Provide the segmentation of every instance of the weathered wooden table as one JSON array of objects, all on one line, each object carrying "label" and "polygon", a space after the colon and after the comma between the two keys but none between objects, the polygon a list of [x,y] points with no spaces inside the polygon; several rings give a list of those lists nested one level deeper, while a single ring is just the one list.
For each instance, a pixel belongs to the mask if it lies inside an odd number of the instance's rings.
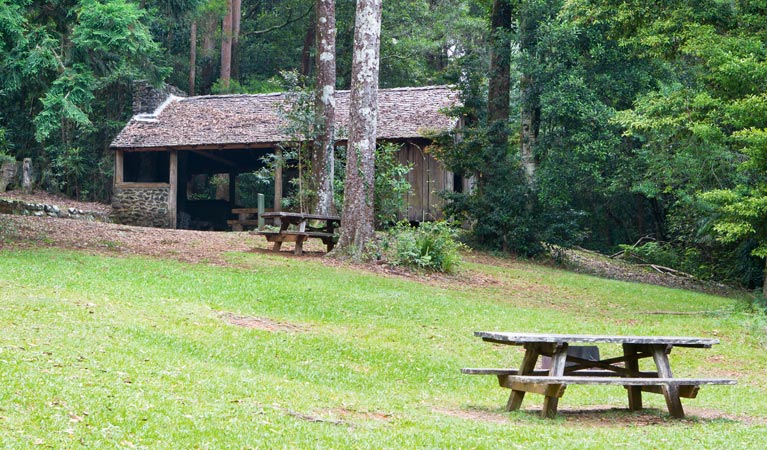
[{"label": "weathered wooden table", "polygon": [[[477,331],[475,335],[490,343],[523,346],[526,351],[519,369],[462,369],[463,373],[474,374],[497,375],[501,386],[513,390],[505,408],[510,411],[519,409],[526,393],[530,392],[545,395],[541,417],[555,417],[559,400],[568,384],[611,385],[621,385],[627,389],[630,410],[642,410],[642,392],[663,394],[670,414],[674,417],[683,418],[684,412],[680,398],[695,398],[701,384],[728,385],[736,384],[736,380],[716,378],[675,378],[672,373],[668,356],[673,347],[708,348],[719,343],[718,339],[685,337],[586,335],[522,333]],[[604,359],[597,357],[592,360],[577,356],[573,344],[619,344],[623,347],[621,356]],[[640,359],[652,357],[656,369],[648,371],[640,371],[639,364]],[[535,370],[539,356],[551,357],[551,367],[547,370]]]},{"label": "weathered wooden table", "polygon": [[[340,224],[341,218],[337,216],[329,216],[289,212],[270,212],[262,214],[262,217],[280,220],[280,231],[254,231],[250,233],[264,236],[268,242],[274,243],[273,251],[279,251],[283,242],[295,242],[295,255],[302,255],[303,243],[310,238],[318,238],[326,245],[327,251],[331,251],[335,244],[336,238],[334,233],[336,226]],[[318,222],[319,226],[313,227],[311,222]],[[290,229],[291,225],[294,229]]]}]

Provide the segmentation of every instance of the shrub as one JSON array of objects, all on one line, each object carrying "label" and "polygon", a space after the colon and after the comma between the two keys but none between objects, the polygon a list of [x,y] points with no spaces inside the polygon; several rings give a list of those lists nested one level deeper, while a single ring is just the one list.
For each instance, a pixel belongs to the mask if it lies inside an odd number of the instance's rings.
[{"label": "shrub", "polygon": [[453,273],[459,268],[461,261],[459,250],[465,248],[463,244],[457,241],[457,230],[448,223],[443,221],[422,223],[419,227],[413,227],[407,222],[403,221],[398,223],[389,233],[391,239],[388,251],[390,261],[395,265],[405,266],[448,273]]}]

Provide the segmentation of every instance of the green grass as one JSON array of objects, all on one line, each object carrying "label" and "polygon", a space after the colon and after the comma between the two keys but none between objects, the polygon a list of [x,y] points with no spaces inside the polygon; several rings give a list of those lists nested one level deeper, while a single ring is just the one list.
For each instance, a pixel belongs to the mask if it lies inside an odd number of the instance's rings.
[{"label": "green grass", "polygon": [[[468,270],[498,280],[481,286],[459,283],[430,285],[325,266],[315,261],[256,254],[230,255],[237,267],[219,267],[135,258],[110,258],[57,250],[0,252],[0,448],[530,448],[762,448],[767,437],[765,318],[749,311],[741,301],[645,285],[616,282],[521,263],[502,268],[471,263]],[[692,413],[686,421],[669,420],[662,396],[645,394],[649,415],[635,415],[623,410],[586,415],[565,414],[553,421],[543,421],[531,410],[506,414],[502,408],[508,393],[491,377],[461,376],[459,368],[518,364],[522,354],[517,348],[487,345],[471,335],[474,330],[717,336],[723,343],[710,350],[678,349],[672,353],[672,367],[678,375],[738,376],[738,386],[704,386],[697,399],[682,401]],[[622,388],[571,386],[559,404],[562,411],[597,405],[625,409],[627,396]],[[268,331],[232,325],[224,318],[227,313],[294,325],[293,331]],[[522,408],[540,407],[542,397],[529,395]],[[659,425],[641,426],[655,416]],[[696,418],[695,407],[709,413]]]}]

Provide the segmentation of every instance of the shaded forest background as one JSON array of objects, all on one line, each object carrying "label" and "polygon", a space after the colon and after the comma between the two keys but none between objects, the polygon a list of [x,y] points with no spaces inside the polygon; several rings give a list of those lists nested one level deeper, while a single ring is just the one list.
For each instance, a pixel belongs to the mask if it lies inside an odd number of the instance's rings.
[{"label": "shaded forest background", "polygon": [[[691,0],[672,2],[657,0],[385,0],[381,41],[381,88],[451,83],[460,91],[464,106],[453,112],[465,124],[456,136],[442,136],[433,153],[458,173],[475,178],[475,191],[453,195],[450,214],[471,224],[475,245],[531,256],[551,248],[579,245],[604,252],[622,251],[639,261],[664,265],[707,279],[735,282],[752,288],[763,286],[767,244],[767,0]],[[282,89],[280,72],[295,71],[310,85],[314,74],[315,30],[314,0],[241,0],[238,25],[227,13],[231,0],[55,0],[46,2],[0,0],[0,160],[34,159],[41,187],[86,200],[109,201],[113,161],[107,146],[131,114],[131,83],[137,79],[168,83],[194,94],[271,92]],[[355,1],[337,0],[337,88],[349,88]],[[222,56],[222,49],[231,47],[231,54]]]}]

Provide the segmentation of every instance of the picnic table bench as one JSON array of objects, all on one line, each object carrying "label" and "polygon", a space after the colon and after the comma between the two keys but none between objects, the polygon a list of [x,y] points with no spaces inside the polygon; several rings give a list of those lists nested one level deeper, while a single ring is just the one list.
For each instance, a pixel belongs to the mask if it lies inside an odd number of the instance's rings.
[{"label": "picnic table bench", "polygon": [[257,227],[259,224],[258,218],[259,208],[233,208],[231,212],[239,217],[236,219],[227,220],[227,224],[232,228],[232,231],[244,231],[244,229],[249,229]]},{"label": "picnic table bench", "polygon": [[[708,348],[719,343],[718,339],[685,337],[585,335],[492,332],[477,331],[475,335],[490,343],[523,346],[526,350],[519,369],[495,368],[464,368],[461,373],[476,375],[497,375],[500,386],[513,390],[505,407],[509,411],[518,410],[527,392],[545,395],[541,416],[551,418],[556,416],[558,401],[563,395],[566,387],[571,384],[590,385],[620,385],[628,390],[629,410],[642,410],[642,392],[656,393],[664,395],[670,415],[677,418],[684,418],[684,412],[680,398],[696,398],[700,385],[735,385],[737,380],[720,378],[677,378],[672,375],[668,356],[673,347]],[[591,353],[590,358],[582,356],[582,347],[571,346],[575,343],[582,344],[609,343],[622,345],[623,355],[601,360],[598,350]],[[551,357],[551,367],[546,370],[535,369],[539,356]],[[639,361],[644,358],[653,358],[655,370],[640,371]]]},{"label": "picnic table bench", "polygon": [[[268,242],[274,243],[272,251],[280,251],[283,242],[295,242],[295,255],[301,255],[303,250],[303,243],[310,238],[320,239],[326,246],[328,252],[332,250],[337,240],[334,230],[340,222],[341,217],[288,212],[271,212],[262,214],[262,217],[280,220],[280,230],[261,230],[251,231],[251,234],[264,236]],[[312,222],[320,224],[312,227]],[[292,225],[295,229],[291,230]]]}]

